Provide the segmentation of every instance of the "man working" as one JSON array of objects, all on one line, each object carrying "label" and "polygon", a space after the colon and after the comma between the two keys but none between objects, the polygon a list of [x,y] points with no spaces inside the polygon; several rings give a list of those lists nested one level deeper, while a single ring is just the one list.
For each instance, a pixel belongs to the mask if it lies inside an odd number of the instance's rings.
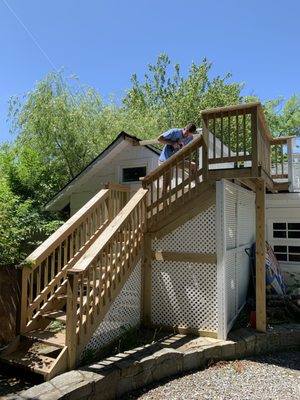
[{"label": "man working", "polygon": [[171,129],[159,136],[157,140],[161,143],[165,144],[160,156],[159,161],[162,162],[166,161],[170,157],[183,146],[189,143],[193,139],[193,135],[196,131],[196,125],[193,123],[189,123],[186,127],[182,129],[176,128]]},{"label": "man working", "polygon": [[[161,154],[159,158],[159,162],[161,163],[165,161],[178,151],[179,149],[193,140],[193,135],[196,131],[196,125],[193,123],[188,123],[185,128],[182,129],[178,128],[174,128],[167,131],[159,136],[157,140],[161,143],[165,144],[162,150]],[[164,176],[163,186],[163,190],[162,194],[164,195],[166,193],[167,189],[171,182],[171,176],[170,172],[166,172]]]}]

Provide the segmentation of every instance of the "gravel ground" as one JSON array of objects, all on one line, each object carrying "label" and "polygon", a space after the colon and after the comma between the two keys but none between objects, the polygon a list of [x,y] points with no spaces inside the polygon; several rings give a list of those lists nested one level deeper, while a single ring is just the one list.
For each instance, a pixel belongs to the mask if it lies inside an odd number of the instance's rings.
[{"label": "gravel ground", "polygon": [[202,400],[206,399],[213,400],[300,400],[300,351],[288,353],[282,353],[252,357],[246,360],[229,361],[227,362],[222,361],[215,364],[206,369],[194,373],[179,377],[175,380],[160,382],[157,386],[152,385],[123,397],[123,400],[132,400],[136,399],[149,400],[165,399],[172,400],[193,399]]}]

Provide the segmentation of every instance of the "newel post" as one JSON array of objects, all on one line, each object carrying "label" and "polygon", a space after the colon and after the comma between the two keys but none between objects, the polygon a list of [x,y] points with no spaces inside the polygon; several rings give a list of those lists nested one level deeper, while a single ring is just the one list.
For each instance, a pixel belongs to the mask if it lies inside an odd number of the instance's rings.
[{"label": "newel post", "polygon": [[206,115],[202,115],[202,134],[203,138],[202,153],[202,166],[203,180],[206,181],[208,180],[208,171],[209,173],[208,164],[209,159],[208,161],[209,152],[208,154],[209,148],[209,139],[208,122],[208,118]]},{"label": "newel post", "polygon": [[289,187],[289,191],[292,192],[294,192],[294,178],[293,153],[294,142],[295,140],[294,138],[290,138],[288,139],[287,140],[287,145],[288,163],[288,182],[290,183]]},{"label": "newel post", "polygon": [[77,304],[78,282],[78,273],[71,273],[70,271],[67,275],[67,302],[66,325],[66,343],[68,350],[68,369],[70,370],[76,368],[77,353],[76,355],[77,345],[76,335],[77,319]]},{"label": "newel post", "polygon": [[258,110],[257,106],[256,106],[252,108],[251,113],[251,129],[252,151],[252,177],[258,177],[259,175],[259,165],[261,164],[261,160],[259,160],[260,148],[259,150],[260,143],[259,139],[258,120]]},{"label": "newel post", "polygon": [[21,292],[20,313],[20,334],[25,333],[26,329],[27,321],[27,314],[28,294],[28,272],[29,266],[23,266],[22,268],[21,283]]}]

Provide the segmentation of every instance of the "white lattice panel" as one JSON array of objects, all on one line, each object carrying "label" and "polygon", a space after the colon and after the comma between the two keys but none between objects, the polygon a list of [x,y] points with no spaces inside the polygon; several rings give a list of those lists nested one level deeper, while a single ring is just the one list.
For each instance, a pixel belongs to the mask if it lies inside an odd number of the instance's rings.
[{"label": "white lattice panel", "polygon": [[131,274],[128,280],[112,305],[109,311],[103,321],[99,326],[86,347],[83,354],[88,350],[98,350],[110,343],[131,327],[136,326],[140,323],[141,315],[140,316],[141,306],[141,263],[139,262]]},{"label": "white lattice panel", "polygon": [[152,263],[152,322],[158,325],[179,326],[203,330],[216,332],[218,323],[217,296],[217,274],[216,265],[185,263],[186,262],[156,261]]},{"label": "white lattice panel", "polygon": [[161,240],[153,240],[153,249],[166,251],[198,253],[208,253],[212,254],[216,252],[216,233],[215,210],[215,204],[209,208],[162,238]]}]

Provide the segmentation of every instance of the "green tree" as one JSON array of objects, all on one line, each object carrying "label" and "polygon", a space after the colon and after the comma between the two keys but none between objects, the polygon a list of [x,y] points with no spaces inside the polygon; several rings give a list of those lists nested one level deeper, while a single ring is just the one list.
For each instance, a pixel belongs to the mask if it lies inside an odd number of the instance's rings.
[{"label": "green tree", "polygon": [[[74,79],[68,84],[66,80],[61,73],[47,75],[45,80],[37,84],[36,88],[25,96],[25,101],[21,102],[17,97],[10,100],[10,114],[13,124],[13,129],[17,134],[15,145],[11,153],[8,173],[13,186],[17,190],[14,179],[21,189],[23,185],[27,186],[29,198],[32,194],[34,185],[38,196],[43,192],[43,197],[48,197],[77,175],[90,161],[97,153],[111,141],[111,133],[106,137],[107,129],[101,129],[107,122],[107,117],[104,111],[104,105],[98,94],[93,89],[81,86],[74,86]],[[39,186],[35,185],[32,178],[36,176]]]},{"label": "green tree", "polygon": [[201,123],[200,111],[204,109],[241,103],[243,99],[240,92],[244,84],[227,82],[232,75],[228,74],[223,77],[218,76],[211,79],[208,77],[212,66],[204,57],[202,64],[198,65],[193,62],[185,79],[181,74],[179,65],[175,64],[173,74],[169,71],[171,62],[169,58],[165,53],[158,57],[156,64],[148,64],[148,72],[144,76],[144,83],[140,83],[135,73],[131,78],[132,86],[123,100],[125,110],[127,111],[129,120],[133,119],[152,120],[152,126],[156,128],[155,132],[147,132],[149,136],[156,135],[161,131],[176,126],[183,126],[188,121],[194,121],[199,127]]}]

